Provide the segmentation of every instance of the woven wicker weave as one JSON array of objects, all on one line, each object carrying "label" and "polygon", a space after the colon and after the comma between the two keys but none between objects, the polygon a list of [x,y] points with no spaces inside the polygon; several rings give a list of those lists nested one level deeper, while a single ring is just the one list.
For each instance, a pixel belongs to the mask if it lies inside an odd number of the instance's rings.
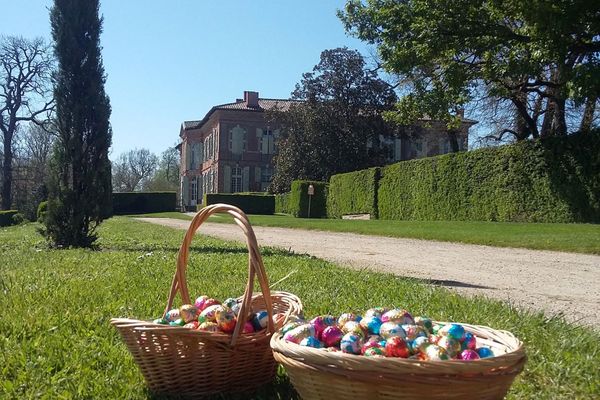
[{"label": "woven wicker weave", "polygon": [[[164,314],[172,307],[176,294],[180,293],[183,303],[191,303],[186,281],[186,269],[191,243],[197,229],[214,213],[226,213],[233,216],[235,223],[245,232],[249,253],[248,278],[239,313],[247,316],[259,310],[268,310],[268,328],[252,334],[241,334],[245,319],[240,317],[232,335],[217,332],[204,332],[181,327],[160,325],[145,321],[117,318],[111,320],[111,324],[117,328],[152,391],[156,393],[202,396],[219,393],[242,392],[255,389],[273,379],[276,367],[269,344],[271,336],[289,316],[302,314],[302,304],[295,295],[284,292],[271,292],[254,232],[245,214],[238,208],[223,204],[215,204],[202,209],[192,220],[179,251],[176,269]],[[254,279],[257,279],[262,293],[253,295]],[[284,313],[286,317],[275,322],[272,317],[276,313]]]},{"label": "woven wicker weave", "polygon": [[526,360],[526,356],[522,343],[509,332],[494,330],[487,327],[462,324],[466,330],[475,334],[479,345],[485,345],[492,348],[496,356],[479,360],[467,361],[452,360],[444,361],[423,361],[395,358],[357,356],[338,352],[333,352],[301,346],[284,340],[279,333],[272,336],[271,343],[275,359],[284,366],[295,388],[304,400],[361,399],[474,399],[488,400],[504,398],[516,375],[522,371]]}]

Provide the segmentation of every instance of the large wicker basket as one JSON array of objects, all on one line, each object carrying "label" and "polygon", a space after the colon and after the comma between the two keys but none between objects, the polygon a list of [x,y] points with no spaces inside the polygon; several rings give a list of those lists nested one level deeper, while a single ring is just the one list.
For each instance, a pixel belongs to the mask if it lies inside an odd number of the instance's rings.
[{"label": "large wicker basket", "polygon": [[527,359],[522,343],[509,332],[495,330],[487,327],[462,324],[467,331],[474,333],[477,337],[478,343],[491,347],[497,356],[471,361],[450,360],[446,361],[424,361],[396,358],[370,357],[359,356],[302,346],[285,341],[279,333],[272,336],[271,344],[275,359],[284,366],[295,388],[304,400],[361,399],[477,399],[485,400],[501,399],[505,396],[517,374],[521,372]]},{"label": "large wicker basket", "polygon": [[[297,296],[284,292],[271,292],[254,232],[245,214],[239,208],[223,204],[215,204],[202,209],[192,220],[179,251],[176,270],[169,293],[165,314],[171,307],[178,291],[184,304],[191,302],[186,281],[186,270],[191,242],[197,229],[214,213],[225,213],[230,215],[245,234],[249,253],[248,278],[244,294],[240,297],[241,307],[238,316],[247,315],[260,310],[268,310],[268,325],[266,329],[252,334],[241,334],[245,319],[239,318],[233,334],[206,332],[180,327],[161,325],[146,321],[120,318],[111,319],[111,323],[116,327],[140,369],[151,391],[157,393],[202,396],[219,393],[242,392],[255,389],[273,379],[276,369],[276,364],[269,346],[270,338],[287,318],[274,321],[274,313],[283,313],[286,317],[301,314],[303,306]],[[253,295],[255,277],[263,294]]]}]

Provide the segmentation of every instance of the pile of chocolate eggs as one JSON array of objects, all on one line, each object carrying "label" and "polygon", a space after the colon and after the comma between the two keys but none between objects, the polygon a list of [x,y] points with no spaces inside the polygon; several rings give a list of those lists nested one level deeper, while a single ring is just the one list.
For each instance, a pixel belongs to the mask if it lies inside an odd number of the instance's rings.
[{"label": "pile of chocolate eggs", "polygon": [[[153,322],[157,324],[176,326],[203,331],[214,332],[221,332],[229,334],[233,332],[238,321],[241,304],[236,298],[229,298],[222,302],[204,295],[196,299],[194,304],[186,304],[178,308],[171,309],[166,313],[164,318],[155,319]],[[255,313],[250,314],[243,326],[242,333],[250,333],[257,332],[266,328],[268,321],[268,314],[266,310],[262,310]]]},{"label": "pile of chocolate eggs", "polygon": [[280,331],[286,341],[303,346],[369,357],[394,357],[432,361],[447,360],[474,360],[495,356],[489,347],[478,347],[476,336],[469,332],[460,324],[435,324],[427,317],[413,317],[408,311],[401,309],[390,309],[378,307],[367,310],[363,316],[352,313],[346,313],[336,318],[330,315],[319,316],[309,321],[298,319],[285,325]]}]

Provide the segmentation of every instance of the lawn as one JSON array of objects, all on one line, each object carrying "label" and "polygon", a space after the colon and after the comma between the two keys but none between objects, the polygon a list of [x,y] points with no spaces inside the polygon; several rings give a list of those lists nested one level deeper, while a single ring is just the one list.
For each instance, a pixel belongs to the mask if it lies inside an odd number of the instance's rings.
[{"label": "lawn", "polygon": [[[158,317],[164,307],[174,268],[177,251],[184,232],[134,221],[124,217],[116,217],[104,223],[100,232],[100,250],[49,250],[36,232],[35,224],[0,229],[0,372],[0,398],[125,398],[142,399],[152,396],[144,388],[143,379],[115,330],[109,324],[109,318],[120,316],[148,319]],[[482,298],[467,299],[447,290],[387,274],[346,269],[312,257],[264,248],[265,264],[272,283],[295,271],[292,276],[274,288],[295,293],[303,299],[307,315],[365,309],[377,305],[405,307],[417,314],[427,314],[435,319],[475,323],[512,331],[525,342],[529,358],[526,368],[513,387],[508,398],[563,399],[600,397],[600,344],[597,331],[568,324],[559,319],[519,311],[507,304]],[[246,275],[247,254],[241,245],[210,239],[194,242],[188,277],[192,293],[224,298],[242,292]],[[277,382],[246,398],[290,398],[294,393],[283,374]]]},{"label": "lawn", "polygon": [[[250,215],[250,219],[253,225],[262,226],[283,227],[341,232],[352,232],[361,234],[467,243],[504,247],[512,247],[596,254],[600,254],[600,225],[588,224],[513,223],[458,221],[417,221],[371,220],[303,219],[281,215]],[[188,215],[175,212],[167,213],[147,214],[142,216],[186,219],[192,219]],[[230,223],[231,219],[221,216],[213,216],[210,221]]]}]

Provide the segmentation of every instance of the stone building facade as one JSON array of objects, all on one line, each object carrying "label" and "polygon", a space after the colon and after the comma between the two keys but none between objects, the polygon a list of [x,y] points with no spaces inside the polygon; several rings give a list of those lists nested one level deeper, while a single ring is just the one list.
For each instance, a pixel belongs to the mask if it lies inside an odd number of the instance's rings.
[{"label": "stone building facade", "polygon": [[[181,205],[183,209],[191,209],[202,202],[203,195],[207,193],[229,193],[267,190],[274,172],[273,159],[280,130],[276,126],[272,126],[265,120],[265,111],[276,108],[285,112],[297,100],[260,98],[257,92],[246,91],[243,98],[233,102],[212,107],[202,120],[186,121],[181,125],[180,132],[181,143],[178,147],[181,155],[180,172]],[[448,153],[451,149],[444,123],[423,120],[419,125],[402,129],[393,137],[379,136],[379,143],[369,143],[370,146],[384,146],[388,151],[388,162],[393,162]],[[457,132],[459,149],[467,149],[468,130],[476,121],[463,120],[463,124]]]}]

